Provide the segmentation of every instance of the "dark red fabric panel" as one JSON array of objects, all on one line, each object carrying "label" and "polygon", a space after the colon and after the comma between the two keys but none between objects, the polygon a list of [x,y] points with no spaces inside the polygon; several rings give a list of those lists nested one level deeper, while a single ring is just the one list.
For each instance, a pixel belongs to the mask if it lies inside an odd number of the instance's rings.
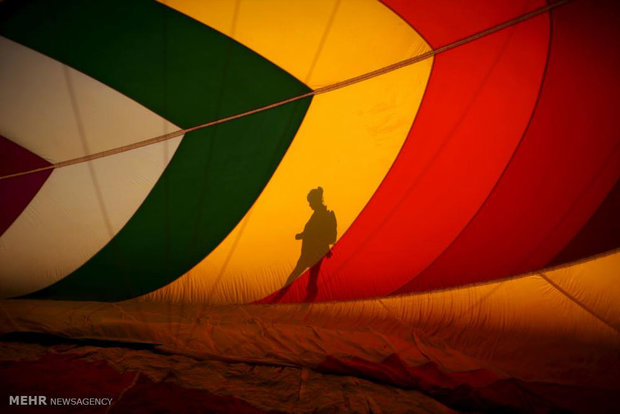
[{"label": "dark red fabric panel", "polygon": [[[518,145],[533,111],[546,61],[549,30],[547,15],[541,15],[528,21],[436,56],[424,99],[410,134],[393,166],[374,196],[353,225],[334,248],[332,257],[323,261],[318,275],[306,273],[285,291],[265,300],[283,302],[337,300],[364,298],[388,294],[422,270],[449,245],[480,207],[497,181]],[[412,15],[420,15],[414,9]]]},{"label": "dark red fabric panel", "polygon": [[268,413],[276,414],[281,411],[265,411],[257,408],[245,401],[232,395],[217,395],[205,390],[182,387],[171,380],[155,382],[145,375],[140,375],[135,384],[124,393],[121,398],[106,414],[133,414],[156,413],[177,413],[194,414],[205,413],[264,414]]},{"label": "dark red fabric panel", "polygon": [[[51,170],[41,172],[18,177],[0,180],[0,235],[2,235],[28,204],[36,194],[52,172]],[[0,174],[1,176],[46,166],[50,165],[47,161],[20,146],[5,138],[0,135]]]},{"label": "dark red fabric panel", "polygon": [[572,2],[553,10],[551,54],[540,100],[525,139],[502,180],[480,212],[452,246],[424,272],[396,292],[401,293],[441,288],[494,279],[526,272],[543,267],[571,240],[594,212],[620,176],[620,130],[617,117],[617,100],[620,95],[620,54],[616,53],[620,45],[620,27],[617,23],[616,5],[611,2],[589,2],[584,0]]},{"label": "dark red fabric panel", "polygon": [[[256,408],[247,402],[234,396],[223,396],[214,394],[204,390],[183,387],[168,379],[156,382],[143,373],[134,371],[120,372],[105,360],[87,360],[75,354],[56,353],[52,350],[39,359],[35,360],[1,361],[0,366],[0,394],[6,407],[3,412],[7,413],[46,413],[55,414],[78,413],[100,414],[121,413],[221,413],[258,414],[268,412]],[[112,405],[52,405],[50,398],[111,398]],[[46,396],[47,406],[8,406],[9,397],[18,395]],[[116,348],[121,352],[128,353],[126,348]],[[267,411],[274,414],[278,411]]]},{"label": "dark red fabric panel", "polygon": [[[9,360],[3,360],[0,364],[0,394],[3,401],[3,412],[28,414],[39,413],[61,414],[74,413],[108,414],[110,407],[106,405],[90,406],[86,408],[82,405],[52,405],[50,398],[112,398],[114,403],[123,395],[123,391],[130,386],[138,373],[134,372],[121,373],[104,361],[87,361],[70,354],[63,354],[50,352],[37,359]],[[17,395],[46,396],[47,406],[8,406],[9,397]],[[13,345],[19,353],[21,343]]]},{"label": "dark red fabric panel", "polygon": [[514,0],[508,1],[486,0],[457,1],[453,0],[383,0],[382,2],[400,16],[417,30],[433,48],[437,48],[492,27],[546,5],[545,0]]},{"label": "dark red fabric panel", "polygon": [[432,362],[416,367],[407,366],[396,353],[378,363],[357,358],[340,358],[329,356],[315,370],[372,379],[384,383],[395,384],[401,387],[418,389],[449,407],[464,412],[474,412],[515,413],[519,412],[538,413],[560,413],[565,412],[595,414],[605,414],[613,411],[617,404],[617,390],[610,388],[606,389],[581,387],[562,384],[526,381],[515,378],[501,378],[490,370],[480,369],[464,372],[448,372],[440,366]]},{"label": "dark red fabric panel", "polygon": [[605,199],[596,212],[579,232],[563,250],[557,255],[553,259],[549,264],[552,266],[574,261],[590,256],[620,248],[620,181],[617,181],[614,187]]}]

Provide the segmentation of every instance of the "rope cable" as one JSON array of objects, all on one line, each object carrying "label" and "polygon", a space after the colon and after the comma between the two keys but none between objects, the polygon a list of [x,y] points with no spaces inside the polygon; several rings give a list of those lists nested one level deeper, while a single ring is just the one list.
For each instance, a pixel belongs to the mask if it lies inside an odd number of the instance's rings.
[{"label": "rope cable", "polygon": [[560,0],[517,17],[510,20],[443,46],[381,68],[351,78],[318,88],[312,91],[239,113],[214,120],[201,124],[119,147],[51,164],[47,166],[0,176],[1,180],[68,166],[101,158],[140,148],[164,141],[198,130],[238,119],[275,108],[310,97],[334,91],[374,78],[417,63],[499,31],[532,18],[571,1],[569,0]]}]

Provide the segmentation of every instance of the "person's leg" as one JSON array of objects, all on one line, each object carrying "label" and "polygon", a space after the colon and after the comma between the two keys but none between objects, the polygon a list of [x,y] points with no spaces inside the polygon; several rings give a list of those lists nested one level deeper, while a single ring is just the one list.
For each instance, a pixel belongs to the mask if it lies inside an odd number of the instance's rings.
[{"label": "person's leg", "polygon": [[299,261],[298,261],[296,266],[292,271],[286,281],[284,286],[287,287],[295,281],[302,273],[306,268],[307,266],[303,263],[302,262],[301,257]]},{"label": "person's leg", "polygon": [[307,288],[307,295],[305,301],[309,302],[314,300],[318,294],[318,277],[320,269],[323,259],[320,259],[317,263],[310,268],[308,283]]},{"label": "person's leg", "polygon": [[284,296],[290,287],[293,282],[302,274],[306,267],[302,262],[301,257],[296,266],[292,271],[288,277],[284,285],[280,290],[274,297],[273,300],[277,302]]}]

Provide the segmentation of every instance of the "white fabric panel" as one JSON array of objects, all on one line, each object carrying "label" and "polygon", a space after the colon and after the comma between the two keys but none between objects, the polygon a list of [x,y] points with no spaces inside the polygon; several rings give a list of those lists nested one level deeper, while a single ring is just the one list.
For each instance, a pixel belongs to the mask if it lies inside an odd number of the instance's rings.
[{"label": "white fabric panel", "polygon": [[[0,130],[0,134],[52,163],[67,160],[140,141],[180,129],[129,98],[106,86],[94,79],[33,50],[0,36]],[[77,120],[71,97],[72,89],[80,120],[84,130],[84,137],[80,136]]]},{"label": "white fabric panel", "polygon": [[[9,297],[26,294],[50,285],[75,270],[100,250],[126,223],[145,199],[172,157],[182,137],[108,157],[55,170],[28,206],[0,238],[0,297]],[[134,101],[106,86],[49,58],[6,39],[0,37],[0,51],[3,57],[0,67],[0,133],[49,161],[56,162],[124,145],[180,129]],[[86,145],[78,127],[78,120],[83,126]],[[71,98],[70,89],[74,96],[74,104]]]}]

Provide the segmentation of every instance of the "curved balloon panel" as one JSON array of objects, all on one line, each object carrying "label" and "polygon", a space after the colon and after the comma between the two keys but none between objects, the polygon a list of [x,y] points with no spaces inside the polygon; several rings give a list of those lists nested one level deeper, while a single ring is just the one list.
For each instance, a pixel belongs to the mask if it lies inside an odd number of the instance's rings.
[{"label": "curved balloon panel", "polygon": [[[402,146],[420,103],[432,65],[432,58],[421,63],[365,82],[315,97],[294,140],[261,194],[242,220],[218,247],[188,273],[170,285],[149,295],[149,299],[218,303],[244,303],[254,301],[274,291],[285,282],[299,259],[300,245],[292,236],[303,229],[303,224],[309,217],[306,196],[309,190],[320,185],[325,189],[325,199],[330,209],[336,212],[338,237],[345,233],[371,197],[390,168]],[[351,78],[366,71],[428,51],[426,43],[397,16],[383,5],[373,2],[344,2],[335,9],[329,23],[313,6],[312,2],[289,3],[277,1],[266,3],[242,3],[238,11],[238,20],[228,34],[239,41],[246,41],[257,52],[284,68],[290,68],[296,77],[309,80],[310,85]],[[201,10],[190,2],[175,2],[180,10],[223,31],[227,29],[228,19],[216,20],[221,15],[211,10],[214,4],[204,3]],[[282,12],[291,26],[276,25],[256,10],[284,4]],[[314,36],[307,37],[320,22],[328,30],[322,43]],[[287,40],[282,47],[274,49],[272,40],[276,29]],[[350,43],[351,38],[359,39],[354,48],[347,48],[347,54],[334,55],[342,44]],[[299,60],[307,63],[311,54],[315,55],[312,73],[306,73],[307,66],[300,66]],[[300,50],[301,54],[289,54],[288,41]],[[380,54],[375,53],[377,43],[384,43]],[[233,7],[234,3],[225,2],[216,5]]]},{"label": "curved balloon panel", "polygon": [[[47,229],[20,216],[5,235],[6,254],[19,258],[14,234],[34,234],[35,227],[48,236],[20,242],[49,253],[49,258],[22,268],[54,268],[54,285],[36,293],[39,297],[118,299],[147,293],[191,270],[185,277],[151,297],[189,300],[242,303],[257,300],[286,283],[285,288],[266,300],[288,301],[354,299],[471,283],[540,268],[550,261],[588,219],[617,180],[616,143],[608,123],[598,123],[595,146],[585,138],[589,124],[577,115],[588,112],[591,120],[599,107],[615,90],[594,85],[566,90],[562,85],[568,75],[577,79],[590,71],[610,78],[613,57],[596,65],[569,66],[575,43],[599,40],[606,26],[583,33],[588,24],[572,21],[585,6],[547,7],[527,2],[495,7],[484,2],[463,6],[363,2],[323,4],[269,2],[262,5],[218,2],[199,5],[177,0],[169,6],[137,1],[110,37],[100,38],[107,28],[85,30],[93,14],[64,1],[63,21],[47,21],[41,17],[52,12],[48,3],[34,3],[16,9],[2,22],[4,34],[89,73],[187,127],[200,122],[199,114],[229,115],[251,107],[249,102],[236,100],[232,94],[249,87],[243,70],[249,66],[273,81],[267,95],[251,95],[264,104],[308,90],[296,79],[304,79],[320,93],[305,116],[306,98],[249,114],[188,135],[157,183],[149,182],[150,196],[136,195],[118,221],[105,210],[105,191],[83,192],[83,208],[94,221],[99,210],[99,241],[90,247],[77,236],[75,247],[56,254],[53,242],[62,229],[49,188],[80,188],[87,166],[95,187],[104,170],[122,172],[109,166],[96,173],[96,165],[125,158],[120,155],[55,171],[29,205],[50,215],[45,221],[58,225]],[[9,40],[3,41],[15,66],[4,74],[12,101],[40,94],[29,111],[4,113],[5,134],[18,136],[15,143],[53,162],[112,148],[138,140],[136,131],[98,116],[107,104],[94,101],[83,110],[75,103],[108,89],[81,85],[82,75]],[[331,251],[297,279],[298,244],[290,237],[308,216],[303,195],[316,184],[321,186],[339,224]],[[73,52],[72,47],[125,42],[137,33],[146,42],[132,55],[101,48],[103,55]],[[147,72],[142,58],[160,56],[164,90],[152,75],[136,85],[137,77]],[[203,63],[211,56],[221,56],[212,72],[223,81],[216,87],[202,75]],[[575,114],[561,131],[554,127],[558,101]],[[63,140],[40,140],[42,123],[53,125]],[[44,107],[45,122],[20,122],[28,127],[20,133],[16,119],[32,117]],[[24,30],[20,22],[39,19],[42,36]],[[111,16],[119,5],[91,3],[91,9]],[[114,292],[105,289],[111,273],[127,287]],[[198,94],[211,86],[220,93],[201,103]],[[419,56],[421,60],[394,71],[389,65]],[[74,212],[64,225],[76,228],[86,224]],[[488,251],[494,260],[471,261],[475,251]],[[119,104],[117,117],[137,118]],[[64,133],[72,127],[62,117],[77,118],[73,135]],[[375,53],[381,38],[396,41]],[[78,28],[86,33],[76,42],[70,34]],[[337,52],[354,38],[359,40],[343,54]],[[39,83],[21,85],[17,80],[35,77]],[[60,22],[63,28],[55,36],[68,42],[50,41]],[[523,185],[534,176],[541,178],[536,186]],[[106,122],[123,133],[104,132]],[[76,260],[59,259],[73,250]],[[578,95],[588,106],[572,105]],[[156,49],[162,39],[167,42],[165,52]],[[439,49],[434,61],[428,43]],[[571,167],[578,161],[584,162],[580,172]],[[403,132],[416,117],[406,140]],[[587,51],[593,60],[605,54]],[[249,141],[232,144],[231,136]],[[219,193],[235,203],[220,202]],[[240,159],[259,154],[249,163]],[[65,173],[66,184],[55,184]],[[272,46],[279,35],[282,47]],[[158,93],[148,91],[149,81]],[[270,62],[290,71],[288,75]]]},{"label": "curved balloon panel", "polygon": [[[54,170],[0,238],[0,255],[2,283],[2,296],[19,296],[44,288],[65,277],[85,263],[111,240],[127,222],[147,196],[173,156],[181,137],[144,148]],[[53,163],[119,147],[146,138],[178,130],[176,126],[123,95],[93,79],[52,59],[5,38],[0,38],[0,49],[11,61],[3,66],[0,84],[5,110],[0,117],[3,133],[13,138],[14,142]]]},{"label": "curved balloon panel", "polygon": [[[0,292],[10,300],[0,300],[0,374],[15,395],[25,395],[19,384],[43,383],[24,363],[83,391],[89,378],[118,401],[108,411],[153,407],[153,411],[222,411],[221,401],[261,412],[381,411],[470,412],[610,412],[620,391],[619,222],[620,133],[616,120],[620,33],[615,2],[520,0],[515,1],[387,0],[149,1],[4,0],[0,6]],[[32,332],[60,336],[39,345],[40,336],[18,336]],[[410,406],[388,402],[395,395],[406,396]],[[98,342],[64,344],[74,337]]]},{"label": "curved balloon panel", "polygon": [[[137,100],[188,127],[199,122],[197,93],[205,79],[198,70],[192,90],[186,88],[191,66],[201,67],[201,53],[190,53],[191,61],[177,60],[192,47],[208,45],[213,56],[222,53],[213,73],[225,73],[218,98],[203,103],[216,114],[234,114],[233,93],[244,86],[244,67],[270,67],[266,58],[321,91],[305,116],[298,101],[191,133],[141,206],[115,225],[104,214],[99,227],[115,237],[105,237],[65,266],[48,259],[40,268],[56,267],[55,285],[35,294],[41,297],[119,299],[149,292],[193,269],[174,284],[154,293],[150,298],[231,303],[251,302],[276,291],[267,301],[287,301],[354,299],[458,285],[505,276],[544,266],[592,215],[617,177],[614,141],[601,123],[600,145],[587,146],[580,117],[560,135],[549,130],[559,100],[569,103],[579,94],[588,102],[607,99],[596,87],[565,91],[559,86],[574,44],[585,41],[578,24],[569,22],[580,10],[569,7],[548,11],[533,1],[496,6],[482,2],[467,6],[412,3],[337,2],[320,4],[267,2],[263,4],[215,2],[202,5],[177,0],[169,6],[136,1],[107,42],[124,42],[137,32],[146,42],[134,56],[105,49],[105,56],[73,53],[70,46],[49,40],[55,23],[42,20],[41,31],[50,30],[46,38],[24,31],[18,23],[51,12],[47,4],[34,2],[4,20],[4,33],[99,78]],[[300,243],[291,239],[309,215],[303,196],[317,184],[325,188],[326,200],[338,220],[336,243],[328,255],[299,278],[295,275]],[[25,137],[16,142],[55,161],[115,147],[125,141],[98,138],[101,107],[94,104],[83,110],[85,123],[98,133],[82,132],[87,138],[37,142],[41,124],[31,122],[33,148]],[[144,71],[138,58],[160,56],[166,70],[164,89],[154,94],[134,81]],[[87,27],[89,14],[65,1],[64,27],[55,37],[69,40],[71,30]],[[47,88],[46,94],[65,101],[54,109],[83,116],[71,104],[71,69],[62,71],[67,87]],[[575,161],[578,153],[588,172],[573,180],[576,186],[551,188]],[[429,43],[442,52],[402,69],[381,73],[390,64],[426,54]],[[84,210],[96,215],[105,205],[100,194],[84,192]],[[6,79],[28,78],[28,67],[35,67],[51,80],[55,70],[24,61],[25,70],[6,74]],[[522,232],[521,208],[530,208],[528,228],[536,228],[537,243],[525,243],[533,233]],[[366,74],[371,77],[323,94],[321,87]],[[86,31],[80,44],[98,45],[106,28]],[[246,203],[206,202],[232,190]],[[69,127],[59,114],[47,110],[48,122],[60,131]],[[471,262],[474,252],[495,248],[494,260]],[[272,139],[272,150],[265,145],[274,135],[266,126],[284,130],[289,143]],[[228,136],[238,139],[250,130],[262,137],[259,142],[247,135],[248,145],[233,145]],[[115,292],[106,290],[111,272],[126,287]],[[163,34],[175,36],[163,54],[155,47]],[[519,195],[518,189],[535,174],[544,179]],[[31,206],[51,212],[55,207],[40,207],[47,190],[34,197]],[[40,249],[59,259],[50,236]],[[534,200],[544,194],[552,208],[538,209]],[[100,13],[114,13],[114,5],[91,4]],[[239,158],[261,153],[265,161],[245,163]],[[555,163],[554,175],[545,174],[553,155],[564,153]],[[561,145],[562,136],[580,136],[575,145]],[[28,233],[18,218],[12,233]],[[597,104],[585,109],[572,105],[574,112],[596,111]],[[201,186],[214,178],[227,185]],[[590,66],[566,72],[578,77]],[[555,222],[547,215],[561,207]],[[588,32],[592,40],[606,28]],[[138,15],[153,16],[136,25]],[[354,38],[360,41],[338,54]],[[228,176],[238,164],[247,167]],[[611,62],[600,63],[604,75]],[[514,212],[512,220],[503,220],[509,210]],[[18,101],[20,86],[11,87]],[[406,140],[404,132],[416,117]],[[154,86],[160,86],[156,79],[145,77]],[[211,143],[220,138],[230,146]],[[18,119],[17,114],[6,113],[5,118]],[[66,174],[76,180],[86,174]],[[68,226],[78,227],[85,223],[78,220]],[[144,242],[142,234],[157,235]],[[45,235],[60,232],[61,224]],[[210,157],[200,158],[201,147]],[[137,137],[130,128],[122,133]],[[250,108],[247,101],[236,109]],[[514,250],[515,239],[524,241]],[[275,48],[273,38],[283,39]],[[40,90],[29,84],[24,90]]]},{"label": "curved balloon panel", "polygon": [[[149,1],[132,2],[130,6],[120,2],[91,2],[86,8],[79,2],[33,2],[16,8],[3,19],[1,30],[4,35],[69,65],[101,81],[183,128],[269,104],[307,92],[306,86],[262,57],[215,31],[165,6]],[[35,295],[48,298],[118,300],[139,295],[170,282],[185,272],[212,250],[239,220],[264,186],[286,150],[309,104],[310,98],[188,134],[184,138],[169,165],[142,205],[112,240],[87,262],[65,278]],[[114,21],[114,25],[100,25],[101,20]],[[38,27],[36,34],[27,28],[33,25]]]},{"label": "curved balloon panel", "polygon": [[314,1],[310,0],[290,1],[276,0],[231,2],[227,1],[196,2],[185,0],[162,0],[161,2],[225,34],[270,60],[312,88],[316,89],[379,69],[385,66],[429,51],[428,46],[408,24],[379,2],[367,0]]},{"label": "curved balloon panel", "polygon": [[[480,210],[455,242],[425,271],[399,290],[404,292],[449,286],[467,281],[472,282],[520,273],[545,266],[575,235],[602,202],[620,176],[620,144],[611,107],[607,104],[620,93],[614,68],[620,61],[612,54],[607,53],[606,39],[620,35],[617,25],[604,8],[590,8],[584,3],[576,2],[551,11],[552,28],[549,60],[537,105],[522,143],[501,180]],[[473,263],[471,257],[481,253],[490,255],[486,261]],[[590,21],[597,21],[596,27],[591,27]]]},{"label": "curved balloon panel", "polygon": [[[468,148],[438,170],[438,178],[431,177],[432,168],[417,182],[410,178],[418,162],[398,162],[407,154],[405,146],[391,172],[351,230],[333,249],[333,258],[324,260],[318,275],[308,271],[296,284],[264,301],[307,301],[309,290],[318,291],[317,300],[351,299],[448,287],[506,276],[542,267],[552,259],[594,212],[618,178],[617,142],[611,115],[593,126],[589,123],[612,107],[604,104],[617,94],[611,68],[618,66],[613,55],[575,46],[583,43],[605,45],[604,39],[615,27],[603,9],[592,10],[582,3],[551,10],[549,53],[539,54],[538,80],[531,84],[530,109],[522,118],[518,144],[489,179],[488,184],[473,172],[501,159],[488,141],[475,158],[479,163],[467,162],[465,154],[472,150],[470,138]],[[459,126],[464,134],[497,121],[500,129],[483,131],[501,143],[512,129],[506,129],[508,117],[497,112],[501,106],[487,102],[480,103],[484,119],[473,123],[473,128],[465,121]],[[438,73],[442,59],[474,47],[482,47],[494,37],[507,36],[510,30],[534,30],[537,20],[541,25],[546,16],[536,16],[516,25],[441,54],[436,58],[434,75]],[[411,136],[439,133],[441,126],[424,127],[426,110],[432,108],[433,77]],[[534,43],[515,50],[514,60],[506,64],[509,71],[534,61]],[[413,3],[396,9],[400,15],[410,18],[413,25],[422,11]],[[539,31],[515,36],[513,41],[540,42],[545,38],[542,24]],[[508,97],[505,86],[496,85],[490,91],[501,99]],[[437,153],[436,163],[449,156],[451,146],[447,145]],[[523,92],[528,76],[512,84],[519,94]],[[515,101],[510,99],[504,103],[507,113],[515,113]],[[449,177],[451,172],[463,182],[452,179],[444,184],[439,177]],[[478,204],[467,204],[466,200],[471,200],[479,189]],[[581,80],[592,77],[601,83],[589,84]],[[413,192],[426,184],[428,194]],[[477,259],[483,252],[490,252],[489,260]],[[588,28],[590,21],[601,21],[597,28]],[[448,93],[454,98],[457,88],[450,88]],[[508,75],[508,81],[518,80],[516,76]],[[461,214],[461,223],[452,221]],[[577,59],[579,66],[567,62]],[[433,30],[423,35],[432,38]],[[590,12],[591,19],[581,19]],[[427,202],[427,211],[420,211]],[[526,75],[520,67],[519,74]]]},{"label": "curved balloon panel", "polygon": [[597,210],[574,238],[551,261],[550,265],[557,265],[585,258],[599,253],[613,250],[620,245],[620,218],[618,218],[617,212],[620,208],[620,181],[617,181],[614,187],[600,205]]},{"label": "curved balloon panel", "polygon": [[437,49],[476,33],[480,33],[496,25],[507,22],[516,17],[530,13],[548,4],[543,0],[519,0],[498,3],[492,0],[478,0],[459,4],[450,0],[440,0],[434,1],[430,4],[423,0],[385,0],[381,2],[391,9],[419,31],[433,48]]},{"label": "curved balloon panel", "polygon": [[484,202],[498,181],[520,143],[536,104],[546,63],[549,40],[548,16],[543,15],[437,55],[421,107],[407,140],[390,171],[375,194],[349,231],[333,249],[333,256],[323,261],[317,276],[307,273],[285,292],[273,296],[265,301],[302,301],[308,299],[308,287],[316,284],[318,292],[315,300],[336,300],[355,299],[389,294],[427,266],[451,243]]},{"label": "curved balloon panel", "polygon": [[32,49],[0,36],[0,46],[9,63],[2,65],[2,101],[4,110],[0,116],[3,134],[16,143],[52,163],[56,163],[90,154],[117,148],[168,132],[179,130],[177,126],[164,119],[133,100],[93,78]]}]

